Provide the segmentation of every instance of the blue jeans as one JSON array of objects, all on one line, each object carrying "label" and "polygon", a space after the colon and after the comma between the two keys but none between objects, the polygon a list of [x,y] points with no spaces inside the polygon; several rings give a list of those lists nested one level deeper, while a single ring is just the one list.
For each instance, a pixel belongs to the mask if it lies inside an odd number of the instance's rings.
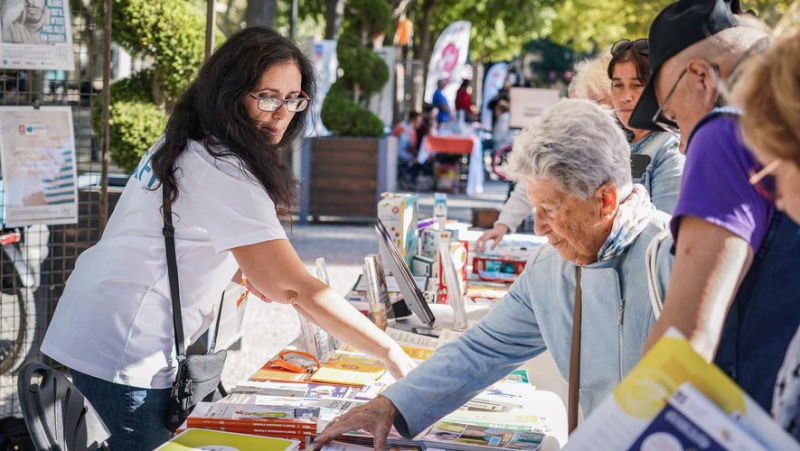
[{"label": "blue jeans", "polygon": [[101,417],[111,433],[109,444],[112,450],[141,451],[151,451],[172,437],[173,433],[164,426],[170,389],[147,389],[112,383],[70,369],[74,384],[89,401]]}]

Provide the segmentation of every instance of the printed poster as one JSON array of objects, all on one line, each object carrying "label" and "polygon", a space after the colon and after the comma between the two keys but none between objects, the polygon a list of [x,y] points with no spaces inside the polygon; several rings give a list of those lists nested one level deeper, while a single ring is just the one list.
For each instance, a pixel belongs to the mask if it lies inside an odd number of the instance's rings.
[{"label": "printed poster", "polygon": [[43,107],[37,110],[30,107],[0,107],[0,164],[2,168],[3,186],[4,223],[8,226],[20,226],[34,224],[77,224],[78,206],[77,202],[76,161],[72,114],[70,107]]},{"label": "printed poster", "polygon": [[72,39],[69,3],[65,0],[0,0],[0,68],[50,70],[54,69],[73,70],[75,65]]}]

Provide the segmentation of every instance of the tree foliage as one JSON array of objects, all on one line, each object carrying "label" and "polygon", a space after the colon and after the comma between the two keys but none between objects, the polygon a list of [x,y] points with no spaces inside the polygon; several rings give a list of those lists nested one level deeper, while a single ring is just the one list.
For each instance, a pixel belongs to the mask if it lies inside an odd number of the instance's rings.
[{"label": "tree foliage", "polygon": [[321,113],[321,118],[326,127],[335,134],[345,136],[381,136],[383,132],[383,122],[366,108],[369,97],[383,88],[389,77],[388,68],[380,56],[373,52],[371,47],[374,37],[384,34],[391,21],[391,10],[386,0],[348,0],[346,14],[341,35],[337,47],[337,55],[342,75],[331,87],[324,101]]},{"label": "tree foliage", "polygon": [[[156,140],[163,130],[166,120],[165,111],[173,105],[195,77],[204,59],[205,37],[205,12],[198,3],[184,0],[114,0],[112,13],[114,41],[133,55],[146,57],[152,60],[152,67],[111,85],[110,121],[110,153],[115,162],[125,169],[133,170],[139,159]],[[97,134],[101,132],[100,106],[101,98],[97,95],[93,109],[93,124]],[[219,43],[224,37],[218,32],[216,39]]]}]

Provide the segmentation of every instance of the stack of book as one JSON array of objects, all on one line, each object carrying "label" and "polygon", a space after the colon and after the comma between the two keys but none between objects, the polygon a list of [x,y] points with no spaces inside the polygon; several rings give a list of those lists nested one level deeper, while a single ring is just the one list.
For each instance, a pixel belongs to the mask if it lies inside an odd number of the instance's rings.
[{"label": "stack of book", "polygon": [[210,429],[230,432],[298,440],[304,442],[306,436],[316,434],[320,411],[318,407],[302,407],[278,405],[217,403],[200,402],[186,420],[186,428]]}]

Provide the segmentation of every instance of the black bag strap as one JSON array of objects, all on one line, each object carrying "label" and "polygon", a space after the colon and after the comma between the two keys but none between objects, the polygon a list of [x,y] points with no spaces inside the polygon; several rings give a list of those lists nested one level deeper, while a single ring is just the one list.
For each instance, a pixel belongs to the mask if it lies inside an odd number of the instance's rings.
[{"label": "black bag strap", "polygon": [[185,356],[184,339],[178,275],[177,267],[175,243],[174,236],[175,232],[172,221],[171,203],[167,199],[166,193],[162,185],[163,201],[163,205],[162,210],[164,222],[162,233],[164,237],[167,260],[168,274],[170,286],[170,292],[172,303],[174,332],[177,355],[179,359]]},{"label": "black bag strap", "polygon": [[[172,221],[172,215],[171,206],[162,187],[163,197],[163,215],[164,225],[162,232],[164,237],[167,261],[168,275],[170,286],[170,294],[172,302],[173,319],[175,342],[178,361],[186,357],[184,345],[184,337],[179,288],[179,283],[176,257],[175,238],[175,231]],[[219,311],[217,315],[214,337],[209,349],[208,353],[212,353],[216,343],[216,338],[219,328],[222,310],[222,303],[224,299],[224,292],[223,290]]]}]

